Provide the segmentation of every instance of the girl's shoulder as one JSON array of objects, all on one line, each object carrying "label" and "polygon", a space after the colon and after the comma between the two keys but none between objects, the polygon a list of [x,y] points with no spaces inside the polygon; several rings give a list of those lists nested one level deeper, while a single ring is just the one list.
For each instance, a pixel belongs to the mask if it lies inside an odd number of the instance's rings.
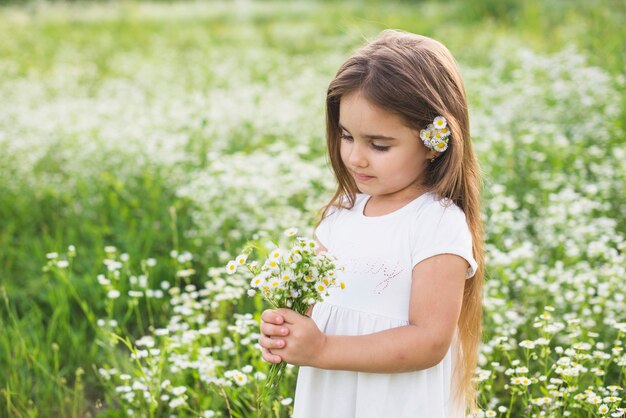
[{"label": "girl's shoulder", "polygon": [[414,219],[415,223],[422,227],[425,225],[436,226],[446,225],[451,226],[461,226],[466,223],[466,216],[463,210],[449,198],[440,196],[434,192],[428,192],[418,210],[414,212]]},{"label": "girl's shoulder", "polygon": [[447,197],[443,197],[435,192],[427,192],[425,195],[424,203],[422,206],[423,209],[427,211],[445,212],[446,211],[459,212],[463,213],[463,210],[459,206],[455,204],[453,200]]}]

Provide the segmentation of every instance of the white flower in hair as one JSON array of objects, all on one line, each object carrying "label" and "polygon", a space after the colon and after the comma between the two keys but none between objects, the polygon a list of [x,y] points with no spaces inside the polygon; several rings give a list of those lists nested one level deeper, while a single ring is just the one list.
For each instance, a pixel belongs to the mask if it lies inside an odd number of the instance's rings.
[{"label": "white flower in hair", "polygon": [[436,151],[443,152],[448,148],[448,146],[447,142],[441,141],[442,142],[438,142],[435,146]]},{"label": "white flower in hair", "polygon": [[434,126],[438,129],[442,129],[446,127],[447,126],[447,122],[445,118],[441,116],[437,116],[434,120],[433,122]]},{"label": "white flower in hair", "polygon": [[447,120],[442,116],[437,116],[434,120],[432,124],[428,124],[426,128],[420,131],[420,138],[426,147],[437,152],[444,152],[448,147],[449,138],[450,134],[450,130],[447,126]]}]

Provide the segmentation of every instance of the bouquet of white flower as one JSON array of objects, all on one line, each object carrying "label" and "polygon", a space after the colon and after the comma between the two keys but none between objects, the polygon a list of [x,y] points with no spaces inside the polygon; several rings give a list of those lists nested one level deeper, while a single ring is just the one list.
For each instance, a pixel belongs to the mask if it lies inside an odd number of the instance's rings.
[{"label": "bouquet of white flower", "polygon": [[[309,307],[328,295],[328,289],[334,287],[345,288],[344,282],[337,283],[336,272],[338,268],[336,259],[325,252],[316,252],[316,241],[296,236],[297,229],[291,228],[284,232],[286,236],[293,238],[290,249],[285,249],[275,244],[275,248],[270,251],[262,265],[257,261],[248,262],[248,257],[254,249],[258,249],[262,258],[267,252],[258,242],[249,243],[235,260],[231,260],[226,267],[229,273],[234,273],[239,266],[245,266],[254,276],[251,281],[248,296],[254,296],[258,291],[273,308],[289,308],[305,316]],[[271,363],[267,377],[266,387],[270,392],[276,388],[282,376],[286,363],[282,362],[277,364]]]}]

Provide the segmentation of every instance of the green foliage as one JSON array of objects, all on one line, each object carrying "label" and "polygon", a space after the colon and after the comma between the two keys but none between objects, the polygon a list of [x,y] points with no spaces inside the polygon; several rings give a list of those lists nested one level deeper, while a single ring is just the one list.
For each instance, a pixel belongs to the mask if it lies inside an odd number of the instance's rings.
[{"label": "green foliage", "polygon": [[[248,365],[256,372],[267,371],[254,344],[252,321],[257,320],[264,302],[242,296],[243,284],[226,281],[215,268],[222,268],[247,240],[268,238],[268,231],[297,225],[302,232],[314,222],[315,211],[330,197],[332,179],[324,158],[323,94],[336,68],[363,41],[387,26],[417,32],[442,40],[458,58],[470,98],[474,140],[484,172],[489,281],[486,288],[485,350],[489,363],[480,365],[485,378],[481,383],[483,408],[506,406],[510,416],[552,390],[534,375],[531,391],[513,387],[505,370],[526,367],[533,372],[558,378],[553,364],[579,341],[601,344],[593,348],[613,355],[610,362],[601,356],[577,358],[589,371],[582,379],[565,379],[570,386],[626,384],[618,364],[623,331],[606,321],[623,322],[623,292],[626,174],[623,167],[625,104],[625,2],[495,0],[408,2],[250,2],[242,9],[234,3],[49,2],[0,1],[0,416],[127,416],[130,403],[115,389],[123,385],[122,375],[140,376],[147,365],[128,357],[142,348],[136,342],[157,329],[169,327],[179,308],[215,321],[216,334],[203,335],[192,343],[193,351],[159,346],[163,353],[198,357],[203,347],[220,347],[214,358],[224,362],[213,369],[216,378],[226,379],[226,372],[246,374],[249,384],[218,387],[196,369],[166,370],[165,362],[151,364],[164,375],[171,372],[172,387],[186,387],[188,409],[179,416],[210,410],[226,416],[288,416],[297,370],[288,368],[277,399],[258,408],[253,373],[241,372]],[[141,410],[151,416],[169,416],[173,397],[167,387],[155,391],[172,397]],[[551,341],[534,352],[518,344],[543,337]],[[599,404],[582,403],[577,416],[596,416]],[[203,308],[186,306],[196,291]],[[118,370],[107,380],[99,368]],[[203,329],[187,315],[180,322]],[[120,291],[119,298],[106,297],[110,290]],[[116,286],[99,283],[100,274]],[[576,405],[575,392],[565,401]],[[163,296],[147,296],[147,288]]]}]

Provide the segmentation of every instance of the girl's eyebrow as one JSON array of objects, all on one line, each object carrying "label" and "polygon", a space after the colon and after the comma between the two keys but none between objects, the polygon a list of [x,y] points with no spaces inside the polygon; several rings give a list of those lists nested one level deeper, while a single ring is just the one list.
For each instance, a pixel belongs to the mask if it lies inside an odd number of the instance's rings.
[{"label": "girl's eyebrow", "polygon": [[[366,134],[361,136],[371,140],[387,140],[392,141],[390,140],[395,140],[398,138],[377,134]],[[349,133],[350,133],[348,129],[346,129],[341,123],[337,123],[340,128],[340,129],[344,130]]]}]

